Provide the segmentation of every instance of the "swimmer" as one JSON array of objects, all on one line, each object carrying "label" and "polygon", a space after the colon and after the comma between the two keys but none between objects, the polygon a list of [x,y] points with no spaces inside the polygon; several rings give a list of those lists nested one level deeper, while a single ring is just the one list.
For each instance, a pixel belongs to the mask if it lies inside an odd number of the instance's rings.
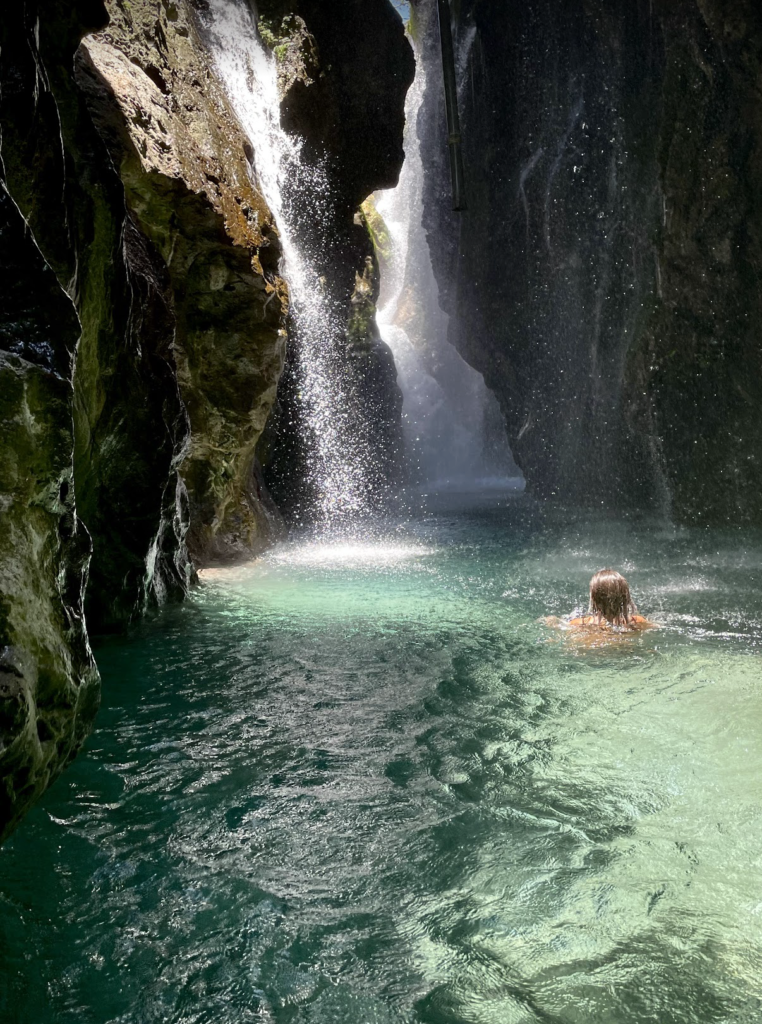
[{"label": "swimmer", "polygon": [[571,627],[582,627],[604,629],[615,627],[620,629],[635,630],[657,628],[655,624],[638,614],[630,593],[629,585],[624,577],[614,569],[602,569],[591,578],[589,591],[590,595],[588,614],[568,620],[566,624]]},{"label": "swimmer", "polygon": [[556,617],[549,617],[542,620],[546,625],[567,629],[581,629],[592,631],[615,629],[619,631],[631,631],[658,628],[656,624],[639,615],[632,599],[627,581],[621,574],[612,569],[603,569],[596,573],[590,581],[590,600],[587,615],[563,619]]}]

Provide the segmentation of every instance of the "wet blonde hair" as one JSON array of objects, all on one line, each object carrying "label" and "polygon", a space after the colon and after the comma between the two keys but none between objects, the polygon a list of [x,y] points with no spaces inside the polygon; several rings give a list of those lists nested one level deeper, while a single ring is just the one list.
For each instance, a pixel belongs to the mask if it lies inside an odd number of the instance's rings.
[{"label": "wet blonde hair", "polygon": [[615,570],[607,568],[595,573],[590,582],[590,595],[589,614],[595,617],[600,624],[603,619],[611,625],[624,626],[629,624],[630,619],[637,611],[631,596],[629,586],[625,578]]}]

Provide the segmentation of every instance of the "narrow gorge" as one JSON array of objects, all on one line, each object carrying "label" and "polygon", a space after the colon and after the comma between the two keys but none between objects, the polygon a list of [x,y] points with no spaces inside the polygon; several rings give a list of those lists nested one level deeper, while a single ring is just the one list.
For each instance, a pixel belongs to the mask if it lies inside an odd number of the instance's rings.
[{"label": "narrow gorge", "polygon": [[[750,1024],[759,1016],[758,813],[753,793],[761,758],[758,673],[762,612],[762,9],[755,0],[78,0],[20,0],[0,18],[0,866],[0,1017],[18,1024],[203,1024],[486,1024],[500,1022]],[[588,578],[604,564],[620,567],[656,630],[584,643],[562,631],[586,612]],[[449,151],[462,150],[465,199],[455,211]],[[458,132],[445,118],[448,73],[461,119]]]},{"label": "narrow gorge", "polygon": [[[391,358],[378,341],[372,312],[379,282],[372,242],[358,205],[377,187],[393,184],[401,166],[404,99],[414,69],[400,19],[386,4],[340,28],[316,9],[303,13],[261,12],[283,29],[282,102],[306,151],[285,202],[297,210],[306,182],[326,191],[317,225],[306,208],[308,265],[290,262],[297,301],[292,308],[281,272],[283,245],[254,154],[272,162],[273,123],[266,138],[248,139],[274,109],[256,109],[269,82],[241,108],[219,38],[221,17],[238,18],[253,47],[262,47],[247,4],[218,6],[126,2],[107,5],[23,4],[3,25],[2,151],[9,281],[3,321],[7,442],[3,551],[5,700],[2,766],[6,831],[69,759],[89,728],[97,703],[97,676],[84,631],[117,630],[151,608],[185,595],[199,567],[252,556],[285,535],[284,521],[264,482],[260,453],[283,508],[329,504],[337,495],[349,511],[394,475],[398,459],[400,404]],[[311,384],[319,406],[329,372],[345,371],[354,378],[306,423],[293,398],[299,336],[316,330],[327,353]],[[316,54],[351,41],[355,59],[364,62],[383,38],[389,39],[376,93],[351,94],[343,77],[322,72]],[[339,464],[329,456],[340,431],[365,430],[345,480],[326,480]],[[323,464],[307,468],[310,431]],[[353,414],[352,405],[375,402],[373,416]],[[373,123],[358,140],[362,161],[352,154],[355,133]],[[305,305],[321,288],[318,317]],[[327,141],[322,117],[339,126]],[[311,73],[324,93],[313,100]],[[269,419],[271,436],[259,444]]]}]

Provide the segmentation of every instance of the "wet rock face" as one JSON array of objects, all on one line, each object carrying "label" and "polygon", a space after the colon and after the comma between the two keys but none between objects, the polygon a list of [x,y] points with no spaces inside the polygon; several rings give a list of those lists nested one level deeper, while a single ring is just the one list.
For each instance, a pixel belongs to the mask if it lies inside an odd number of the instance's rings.
[{"label": "wet rock face", "polygon": [[[337,185],[335,199],[338,207],[351,214],[374,190],[395,187],[403,160],[404,100],[414,74],[414,59],[401,22],[388,0],[347,0],[329,5],[319,0],[296,0],[288,5],[305,26],[313,41],[304,74],[295,77],[285,92],[283,104],[283,124],[286,129],[307,139],[307,158],[319,159],[328,153],[333,178]],[[273,5],[260,5],[260,14],[266,15]]]},{"label": "wet rock face", "polygon": [[[94,553],[87,595],[90,629],[113,628],[138,612],[157,592],[183,594],[190,568],[182,542],[184,526],[173,513],[179,484],[173,462],[187,434],[171,349],[175,323],[162,260],[132,222],[125,206],[124,189],[92,120],[74,75],[74,54],[84,33],[107,23],[105,7],[98,22],[73,23],[71,6],[51,4],[25,10],[26,32],[33,32],[34,19],[39,18],[39,68],[28,68],[27,49],[13,35],[4,60],[3,153],[10,191],[27,220],[40,249],[73,301],[81,324],[73,368],[75,437],[74,486],[78,512],[92,536]],[[148,580],[146,558],[156,548],[153,578]],[[46,85],[40,101],[36,99],[35,75]],[[157,550],[159,533],[164,546]]]},{"label": "wet rock face", "polygon": [[[91,630],[118,627],[152,603],[185,594],[195,564],[253,553],[279,533],[281,523],[261,484],[254,451],[274,398],[283,360],[286,290],[276,271],[280,246],[268,211],[249,182],[245,141],[224,100],[194,30],[190,8],[180,4],[102,4],[27,0],[3,15],[0,74],[0,260],[4,279],[0,309],[0,839],[73,756],[91,726],[98,700],[98,678],[86,637],[84,606]],[[93,37],[111,13],[110,34]]]},{"label": "wet rock face", "polygon": [[75,309],[39,248],[19,208],[9,194],[7,163],[13,161],[11,124],[25,105],[18,99],[26,87],[38,89],[38,153],[46,154],[46,143],[61,146],[43,64],[32,31],[36,11],[23,4],[4,14],[1,40],[3,57],[0,101],[3,121],[0,173],[0,272],[4,284],[0,296],[0,841],[6,837],[29,806],[69,762],[91,727],[99,699],[99,681],[84,629],[83,600],[91,543],[75,507],[73,480],[73,360],[80,329]]},{"label": "wet rock face", "polygon": [[[758,88],[762,12],[751,0],[661,3],[590,0],[578,6],[543,0],[526,4],[465,0],[455,22],[459,48],[469,211],[458,218],[449,209],[443,101],[440,89],[431,88],[420,119],[429,169],[425,216],[457,347],[484,376],[502,404],[514,453],[535,493],[583,503],[666,508],[680,520],[725,521],[762,520],[762,482],[757,455],[762,437],[755,415],[762,379],[762,350],[757,340],[760,292],[754,283],[760,263],[760,101]],[[425,60],[439,62],[437,28],[431,0],[416,3]]]},{"label": "wet rock face", "polygon": [[762,399],[762,291],[759,286],[762,263],[762,96],[759,85],[762,66],[762,8],[752,0],[701,0],[696,4],[660,4],[658,10],[664,36],[665,68],[657,170],[664,204],[658,242],[658,282],[654,314],[643,333],[638,370],[647,379],[653,419],[678,517],[693,522],[762,522],[762,425],[758,412]]}]

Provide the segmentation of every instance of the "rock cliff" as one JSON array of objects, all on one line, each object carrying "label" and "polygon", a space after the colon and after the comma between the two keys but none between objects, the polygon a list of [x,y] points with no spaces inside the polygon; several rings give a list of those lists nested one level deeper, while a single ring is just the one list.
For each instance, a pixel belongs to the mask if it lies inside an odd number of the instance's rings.
[{"label": "rock cliff", "polygon": [[71,757],[89,729],[97,704],[97,675],[87,642],[82,604],[91,630],[117,627],[149,605],[183,595],[197,566],[258,551],[283,530],[255,464],[255,448],[273,403],[284,358],[287,291],[277,272],[280,247],[271,215],[249,179],[246,141],[211,70],[189,5],[152,3],[67,4],[42,1],[20,4],[2,24],[3,258],[8,282],[0,309],[2,357],[2,452],[4,508],[0,546],[0,641],[4,682],[0,691],[0,835],[5,832]]},{"label": "rock cliff", "polygon": [[[669,509],[678,521],[762,522],[762,427],[756,414],[762,386],[762,347],[759,342],[762,116],[759,82],[762,12],[753,0],[587,1],[576,5],[550,0],[524,3],[467,0],[451,6],[458,49],[469,211],[455,216],[449,208],[442,87],[430,88],[421,116],[428,177],[426,222],[456,346],[481,373],[500,400],[515,455],[533,492],[571,502]],[[416,19],[425,61],[439,61],[435,5],[429,0],[416,0]]]},{"label": "rock cliff", "polygon": [[189,529],[185,539],[195,566],[258,552],[281,532],[277,514],[266,499],[254,467],[256,445],[273,403],[284,357],[286,290],[278,275],[280,248],[272,217],[250,179],[246,139],[232,113],[198,33],[191,6],[132,2],[111,4],[109,28],[84,42],[77,64],[77,80],[95,124],[124,185],[127,208],[136,227],[148,239],[165,265],[173,316],[172,351],[180,397],[187,416],[190,438],[178,462],[180,482],[187,492]]},{"label": "rock cliff", "polygon": [[[59,114],[35,29],[39,12],[30,4],[19,4],[3,14],[0,43],[2,49],[0,167],[0,260],[4,279],[0,305],[0,719],[0,840],[16,825],[23,812],[66,765],[89,730],[98,704],[99,682],[85,632],[83,605],[91,543],[75,504],[73,457],[74,361],[80,330],[76,307],[53,268],[66,266],[67,238],[56,236],[63,226],[64,161]],[[59,24],[56,45],[71,56],[83,30],[105,22],[105,10],[97,4],[79,5]],[[51,246],[48,260],[29,225],[36,211],[46,210],[55,223],[46,227]]]}]

